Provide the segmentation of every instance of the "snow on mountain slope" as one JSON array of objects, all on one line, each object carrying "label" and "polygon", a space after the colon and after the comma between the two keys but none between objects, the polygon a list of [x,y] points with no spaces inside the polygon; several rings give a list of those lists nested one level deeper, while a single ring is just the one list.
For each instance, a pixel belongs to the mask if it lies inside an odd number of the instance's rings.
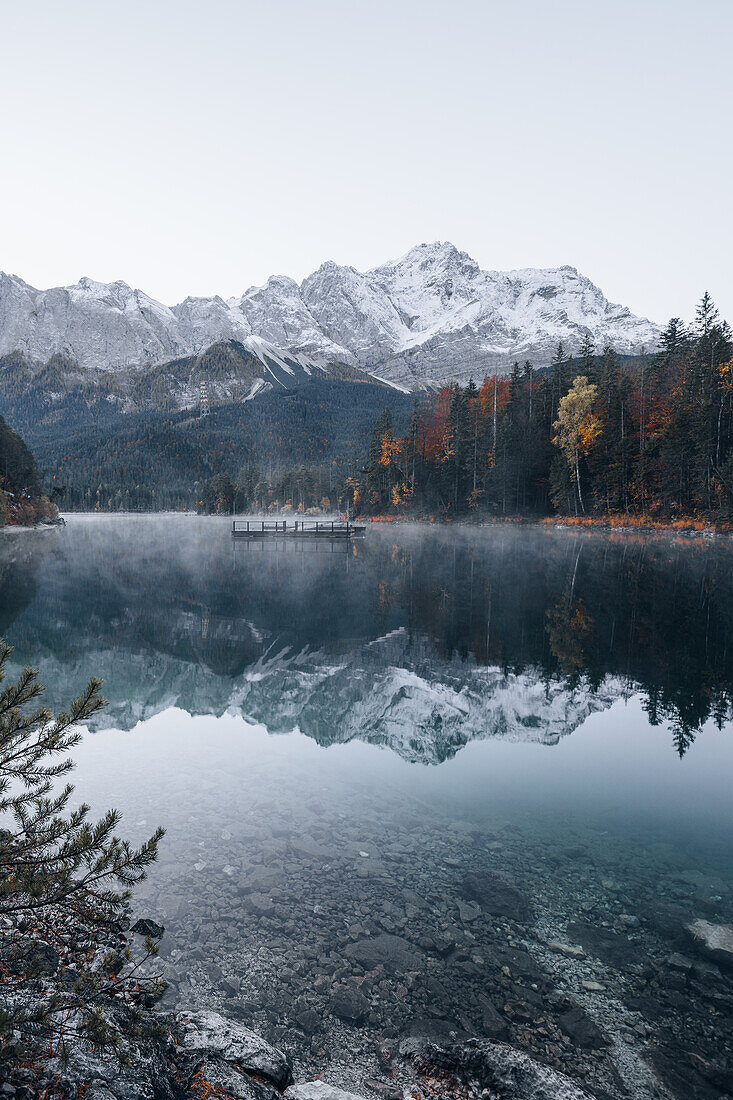
[{"label": "snow on mountain slope", "polygon": [[[142,654],[133,650],[101,648],[94,651],[94,666],[110,688],[107,707],[89,724],[94,728],[129,728],[172,706],[194,714],[237,714],[278,734],[297,730],[324,746],[359,741],[375,744],[411,762],[435,765],[451,758],[470,742],[491,739],[553,746],[580,727],[590,715],[606,709],[623,696],[628,685],[608,676],[595,691],[583,682],[571,687],[564,679],[547,680],[533,667],[518,673],[438,657],[430,641],[400,629],[338,659],[324,652],[305,649],[296,652],[270,638],[271,648],[237,677],[218,676],[203,664],[158,652]],[[42,664],[43,679],[52,694],[58,696],[70,677],[81,680],[86,666],[81,660],[63,665],[48,656]],[[246,651],[262,648],[254,624],[243,624],[239,646]],[[174,632],[183,636],[189,631],[200,633],[200,618],[186,614],[174,623]]]},{"label": "snow on mountain slope", "polygon": [[606,709],[623,694],[624,684],[609,677],[593,692],[582,682],[572,689],[563,678],[547,682],[538,671],[528,668],[519,673],[508,673],[497,667],[481,667],[465,660],[438,658],[431,642],[401,628],[356,650],[339,663],[319,652],[281,650],[277,645],[246,671],[233,691],[228,708],[266,726],[272,732],[285,732],[295,727],[324,745],[360,740],[380,745],[413,762],[436,764],[450,758],[471,741],[491,738],[553,745],[577,728],[594,712]]},{"label": "snow on mountain slope", "polygon": [[156,364],[201,351],[217,341],[258,337],[292,353],[302,353],[318,363],[344,362],[410,388],[508,370],[515,359],[531,359],[537,367],[548,363],[561,340],[568,351],[577,351],[588,334],[600,349],[607,342],[626,355],[655,347],[660,327],[607,300],[597,286],[570,266],[502,272],[482,270],[472,258],[448,242],[417,245],[400,259],[365,272],[328,261],[300,284],[287,277],[272,276],[264,286],[251,288],[238,298],[188,298],[170,309],[123,282],[104,284],[84,278],[77,285],[38,291],[16,276],[0,275],[0,354],[20,350],[38,361],[62,351],[86,369],[98,371]]},{"label": "snow on mountain slope", "polygon": [[241,298],[230,301],[231,307],[241,313],[252,331],[280,347],[299,351],[322,362],[347,360],[351,359],[346,349],[331,341],[317,325],[301,295],[299,285],[289,277],[271,276],[263,287],[251,287]]},{"label": "snow on mountain slope", "polygon": [[177,319],[170,309],[123,282],[104,284],[83,277],[78,284],[39,292],[15,276],[0,275],[0,353],[21,349],[34,359],[45,360],[58,351],[66,353],[83,367],[98,369],[159,362],[190,351],[180,335]]},{"label": "snow on mountain slope", "polygon": [[206,379],[209,400],[218,403],[242,400],[247,401],[268,390],[289,390],[317,375],[324,376],[327,372],[325,367],[303,354],[286,352],[258,336],[249,334],[237,339],[221,340],[207,347],[205,351],[142,371],[128,371],[125,375],[114,374],[113,381],[137,380],[137,388],[128,392],[134,407],[144,408],[147,393],[146,384],[153,373],[157,382],[165,382],[167,397],[175,407],[182,409],[199,406],[200,379]]},{"label": "snow on mountain slope", "polygon": [[462,381],[496,370],[506,371],[514,360],[531,359],[536,367],[549,363],[560,341],[568,350],[577,352],[588,334],[599,349],[609,342],[621,353],[634,353],[655,348],[660,330],[658,325],[632,315],[628,308],[609,303],[598,287],[574,268],[528,269],[506,272],[482,271],[473,259],[447,242],[417,246],[396,262],[374,269],[368,276],[399,310],[405,326],[390,358],[379,366],[385,376],[413,384],[430,378],[441,383],[452,375]]},{"label": "snow on mountain slope", "polygon": [[201,298],[189,297],[171,309],[177,322],[179,335],[188,352],[193,353],[200,352],[215,342],[233,338],[244,341],[253,334],[251,327],[239,311],[219,296],[209,298]]}]

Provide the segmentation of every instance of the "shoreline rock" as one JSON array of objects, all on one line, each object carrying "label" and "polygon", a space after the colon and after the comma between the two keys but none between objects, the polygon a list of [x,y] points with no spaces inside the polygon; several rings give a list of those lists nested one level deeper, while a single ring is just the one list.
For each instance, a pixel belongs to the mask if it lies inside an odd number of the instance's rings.
[{"label": "shoreline rock", "polygon": [[[48,1059],[34,1081],[28,1069],[11,1076],[0,1061],[0,1092],[5,1096],[30,1100],[42,1086],[47,1100],[84,1094],[86,1100],[197,1100],[214,1095],[221,1100],[368,1100],[362,1093],[318,1079],[293,1083],[291,1062],[284,1053],[250,1029],[212,1010],[166,1014],[150,1012],[167,1033],[162,1039],[126,1040],[119,1053],[98,1051],[79,1038],[69,1041],[64,1062],[56,1057]],[[388,1081],[367,1081],[367,1092],[387,1098],[403,1096],[403,1090],[429,1100],[463,1100],[490,1090],[491,1100],[589,1100],[588,1094],[566,1076],[510,1045],[478,1037],[444,1046],[422,1036],[402,1041],[397,1061],[390,1058]]]}]

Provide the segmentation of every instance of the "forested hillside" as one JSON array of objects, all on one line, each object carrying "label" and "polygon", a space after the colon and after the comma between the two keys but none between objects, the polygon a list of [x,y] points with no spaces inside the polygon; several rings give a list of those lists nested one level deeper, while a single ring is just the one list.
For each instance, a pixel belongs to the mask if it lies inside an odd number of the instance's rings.
[{"label": "forested hillside", "polygon": [[324,483],[344,478],[350,469],[361,467],[372,425],[378,412],[388,406],[399,430],[405,431],[412,399],[400,392],[374,384],[318,378],[289,391],[266,392],[253,401],[215,406],[205,418],[187,411],[109,417],[85,427],[59,425],[45,437],[37,437],[36,454],[49,484],[65,488],[64,507],[71,509],[147,509],[194,508],[199,505],[206,483],[218,475],[237,482],[241,471],[249,466],[249,483],[254,484],[262,477],[281,482],[307,467],[311,478],[321,469]]},{"label": "forested hillside", "polygon": [[9,428],[4,418],[0,415],[0,525],[11,524],[28,525],[38,521],[55,519],[57,514],[55,505],[42,494],[39,476],[33,455],[21,437]]},{"label": "forested hillside", "polygon": [[550,371],[538,374],[529,362],[515,365],[509,378],[486,377],[481,385],[450,386],[415,408],[405,435],[384,412],[375,424],[366,468],[351,492],[357,508],[366,513],[492,514],[497,515],[557,513],[578,516],[619,514],[671,518],[729,519],[733,514],[733,347],[730,330],[706,293],[689,328],[676,317],[668,323],[656,355],[623,362],[610,346],[598,352],[588,339],[579,359],[570,360],[560,344]]},{"label": "forested hillside", "polygon": [[331,362],[327,368],[250,338],[248,346],[237,340],[220,341],[195,354],[153,366],[140,366],[122,371],[108,370],[89,371],[64,354],[54,354],[46,361],[34,361],[19,350],[0,356],[0,409],[8,420],[31,444],[40,439],[90,425],[113,424],[120,418],[147,412],[158,414],[200,409],[202,383],[210,406],[246,400],[269,390],[282,392],[324,378],[376,384],[374,379],[353,367]]}]

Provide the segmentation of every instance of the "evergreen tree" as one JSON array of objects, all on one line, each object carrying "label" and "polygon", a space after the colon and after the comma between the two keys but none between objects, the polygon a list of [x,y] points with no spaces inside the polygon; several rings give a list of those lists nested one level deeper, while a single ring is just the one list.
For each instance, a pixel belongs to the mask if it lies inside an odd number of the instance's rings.
[{"label": "evergreen tree", "polygon": [[23,493],[34,496],[40,492],[40,482],[33,455],[20,436],[10,429],[4,419],[0,415],[0,488],[4,488],[14,493]]},{"label": "evergreen tree", "polygon": [[567,391],[569,383],[569,360],[565,353],[563,343],[559,342],[551,364],[552,390],[551,422],[550,428],[554,422],[558,413],[560,402]]},{"label": "evergreen tree", "polygon": [[[72,769],[72,760],[59,758],[79,742],[78,724],[94,715],[103,706],[98,681],[91,680],[83,694],[55,719],[46,708],[32,707],[42,691],[35,671],[25,667],[18,681],[0,692],[0,816],[5,824],[0,834],[0,1032],[7,1040],[1,1054],[12,1063],[32,1064],[41,1051],[63,1050],[63,1042],[76,1035],[100,1046],[119,1047],[123,1034],[120,1009],[125,1008],[124,1029],[128,1035],[144,1028],[143,1006],[162,991],[160,980],[141,978],[129,948],[111,952],[95,950],[96,944],[114,941],[124,945],[129,919],[131,888],[144,878],[163,834],[160,828],[137,850],[116,836],[120,815],[110,810],[98,823],[89,822],[89,806],[68,809],[74,787],[57,785]],[[12,649],[0,641],[0,684]],[[145,955],[156,954],[157,948],[148,936]]]},{"label": "evergreen tree", "polygon": [[596,364],[595,347],[593,339],[590,333],[586,332],[578,355],[580,373],[585,376],[593,383],[597,383],[596,370]]},{"label": "evergreen tree", "polygon": [[[474,385],[445,387],[414,414],[408,436],[402,443],[402,455],[412,455],[409,505],[419,510],[446,509],[460,515],[480,507],[491,514],[546,512],[550,500],[558,511],[604,514],[639,513],[668,518],[682,516],[727,519],[733,512],[733,348],[729,327],[722,322],[708,293],[699,305],[692,330],[673,317],[662,334],[658,353],[623,362],[609,345],[597,356],[590,337],[585,339],[578,355],[588,370],[569,388],[568,357],[559,344],[549,371],[535,373],[529,363],[514,365],[508,378],[486,377],[478,391]],[[572,433],[573,411],[579,404],[578,383],[585,378],[584,394],[593,394],[588,415],[576,424],[579,445],[569,447],[564,433]]]},{"label": "evergreen tree", "polygon": [[232,513],[235,495],[235,486],[230,476],[226,473],[218,473],[204,487],[198,511],[208,514],[218,514],[223,515]]}]

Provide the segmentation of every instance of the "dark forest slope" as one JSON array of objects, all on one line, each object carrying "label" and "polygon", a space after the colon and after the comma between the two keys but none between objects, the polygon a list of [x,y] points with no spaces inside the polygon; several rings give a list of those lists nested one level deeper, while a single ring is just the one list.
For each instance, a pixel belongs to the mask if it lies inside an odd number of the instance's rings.
[{"label": "dark forest slope", "polygon": [[234,477],[242,466],[254,462],[265,471],[305,465],[311,467],[332,465],[336,474],[363,462],[375,417],[388,405],[399,428],[406,428],[412,397],[376,384],[318,379],[291,390],[265,393],[253,401],[216,406],[203,420],[189,411],[138,414],[104,418],[84,426],[57,424],[52,435],[36,435],[35,452],[47,483],[66,486],[65,508],[108,507],[168,508],[196,506],[200,484],[223,471]]}]

